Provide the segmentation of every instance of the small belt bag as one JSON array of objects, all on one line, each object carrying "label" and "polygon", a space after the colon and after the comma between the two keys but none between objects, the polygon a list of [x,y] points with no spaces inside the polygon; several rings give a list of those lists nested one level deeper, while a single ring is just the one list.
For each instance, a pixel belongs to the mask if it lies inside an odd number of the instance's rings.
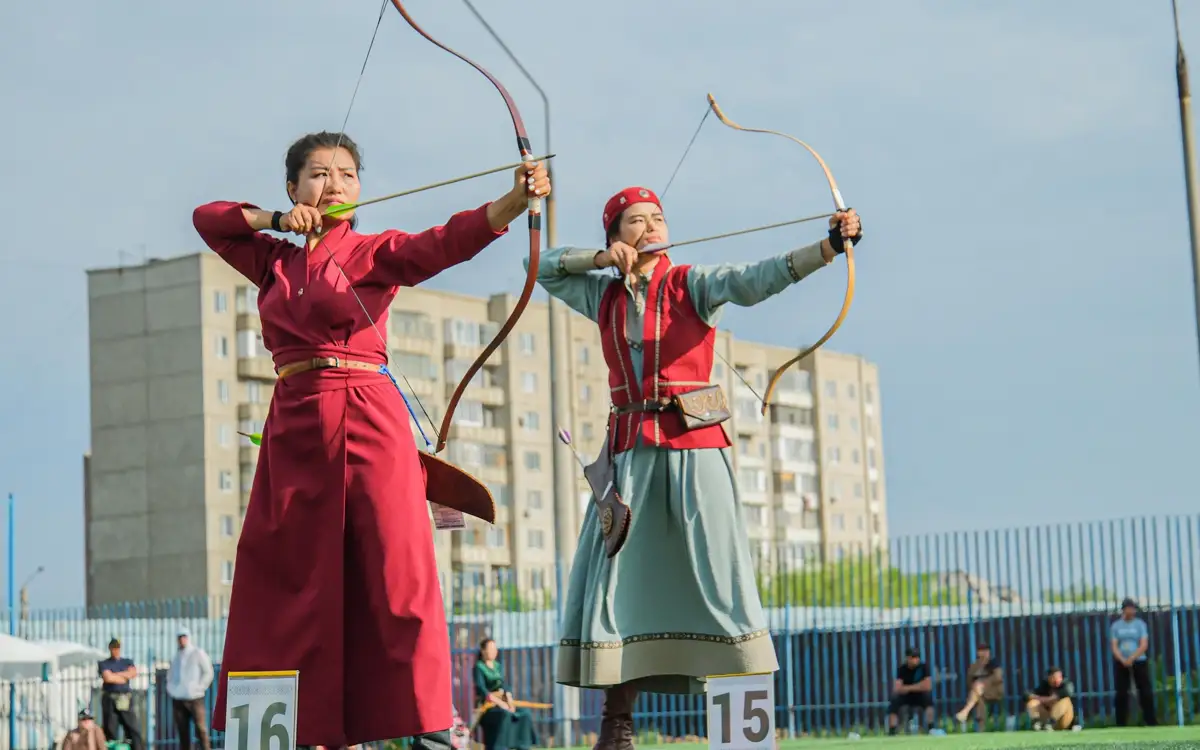
[{"label": "small belt bag", "polygon": [[691,430],[715,426],[727,421],[731,416],[727,400],[719,383],[674,396],[671,401],[679,411],[686,429]]}]

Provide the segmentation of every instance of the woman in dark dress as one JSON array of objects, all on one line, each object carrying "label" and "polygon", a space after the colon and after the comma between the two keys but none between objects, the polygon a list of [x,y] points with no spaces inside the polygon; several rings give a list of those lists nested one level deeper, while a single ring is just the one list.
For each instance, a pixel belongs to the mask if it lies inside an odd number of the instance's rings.
[{"label": "woman in dark dress", "polygon": [[486,750],[526,750],[539,744],[530,709],[515,707],[509,684],[504,677],[503,666],[498,658],[498,649],[494,640],[489,638],[481,641],[478,657],[473,670],[477,705],[485,710],[478,723],[482,731]]}]

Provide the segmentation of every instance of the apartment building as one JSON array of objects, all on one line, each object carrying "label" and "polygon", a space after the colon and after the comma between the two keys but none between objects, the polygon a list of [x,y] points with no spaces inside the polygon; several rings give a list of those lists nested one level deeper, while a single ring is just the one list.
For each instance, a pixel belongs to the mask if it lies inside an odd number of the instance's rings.
[{"label": "apartment building", "polygon": [[[85,491],[88,605],[179,597],[224,597],[232,581],[236,546],[259,451],[236,433],[262,430],[275,378],[270,355],[262,345],[255,288],[210,252],[88,272],[92,440]],[[784,376],[764,417],[759,397],[774,366],[795,352],[745,341],[721,332],[714,378],[724,386],[735,412],[729,426],[750,535],[763,559],[834,559],[850,550],[880,548],[888,537],[877,367],[859,357],[823,350]],[[504,343],[475,378],[457,407],[444,457],[488,483],[500,510],[495,527],[470,521],[464,531],[435,533],[438,562],[457,585],[481,586],[514,581],[527,598],[555,587],[555,533],[552,463],[556,430],[550,411],[549,319],[546,304],[532,303]],[[392,367],[404,388],[438,425],[453,389],[516,303],[508,294],[485,299],[445,292],[406,289],[393,306],[387,331]],[[570,385],[570,429],[582,453],[595,456],[604,433],[608,406],[607,374],[595,325],[572,313],[562,313],[571,352],[562,354]],[[580,471],[574,470],[578,495],[564,507],[571,528],[578,528],[589,497]],[[421,430],[435,441],[435,428],[422,417]]]}]

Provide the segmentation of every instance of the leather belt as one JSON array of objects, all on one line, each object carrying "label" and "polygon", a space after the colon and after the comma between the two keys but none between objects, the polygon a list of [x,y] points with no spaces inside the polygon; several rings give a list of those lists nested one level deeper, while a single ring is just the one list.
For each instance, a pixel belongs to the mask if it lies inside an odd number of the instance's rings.
[{"label": "leather belt", "polygon": [[289,363],[278,368],[277,375],[280,380],[290,376],[311,370],[335,368],[368,370],[378,372],[382,365],[362,361],[348,360],[333,356],[329,357],[318,357]]},{"label": "leather belt", "polygon": [[668,398],[656,399],[649,399],[632,402],[628,404],[620,406],[613,406],[611,410],[613,414],[618,415],[647,412],[658,413],[665,412],[675,407],[673,400]]}]

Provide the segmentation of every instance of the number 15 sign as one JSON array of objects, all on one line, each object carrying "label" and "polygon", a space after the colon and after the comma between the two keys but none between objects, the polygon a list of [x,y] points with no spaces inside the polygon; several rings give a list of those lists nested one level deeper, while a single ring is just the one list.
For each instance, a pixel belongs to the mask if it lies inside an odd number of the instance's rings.
[{"label": "number 15 sign", "polygon": [[713,750],[758,750],[775,747],[775,710],[773,673],[708,677],[707,685],[707,715],[709,747]]},{"label": "number 15 sign", "polygon": [[229,750],[296,750],[296,708],[298,700],[298,670],[262,672],[232,672],[228,674],[225,747]]}]

